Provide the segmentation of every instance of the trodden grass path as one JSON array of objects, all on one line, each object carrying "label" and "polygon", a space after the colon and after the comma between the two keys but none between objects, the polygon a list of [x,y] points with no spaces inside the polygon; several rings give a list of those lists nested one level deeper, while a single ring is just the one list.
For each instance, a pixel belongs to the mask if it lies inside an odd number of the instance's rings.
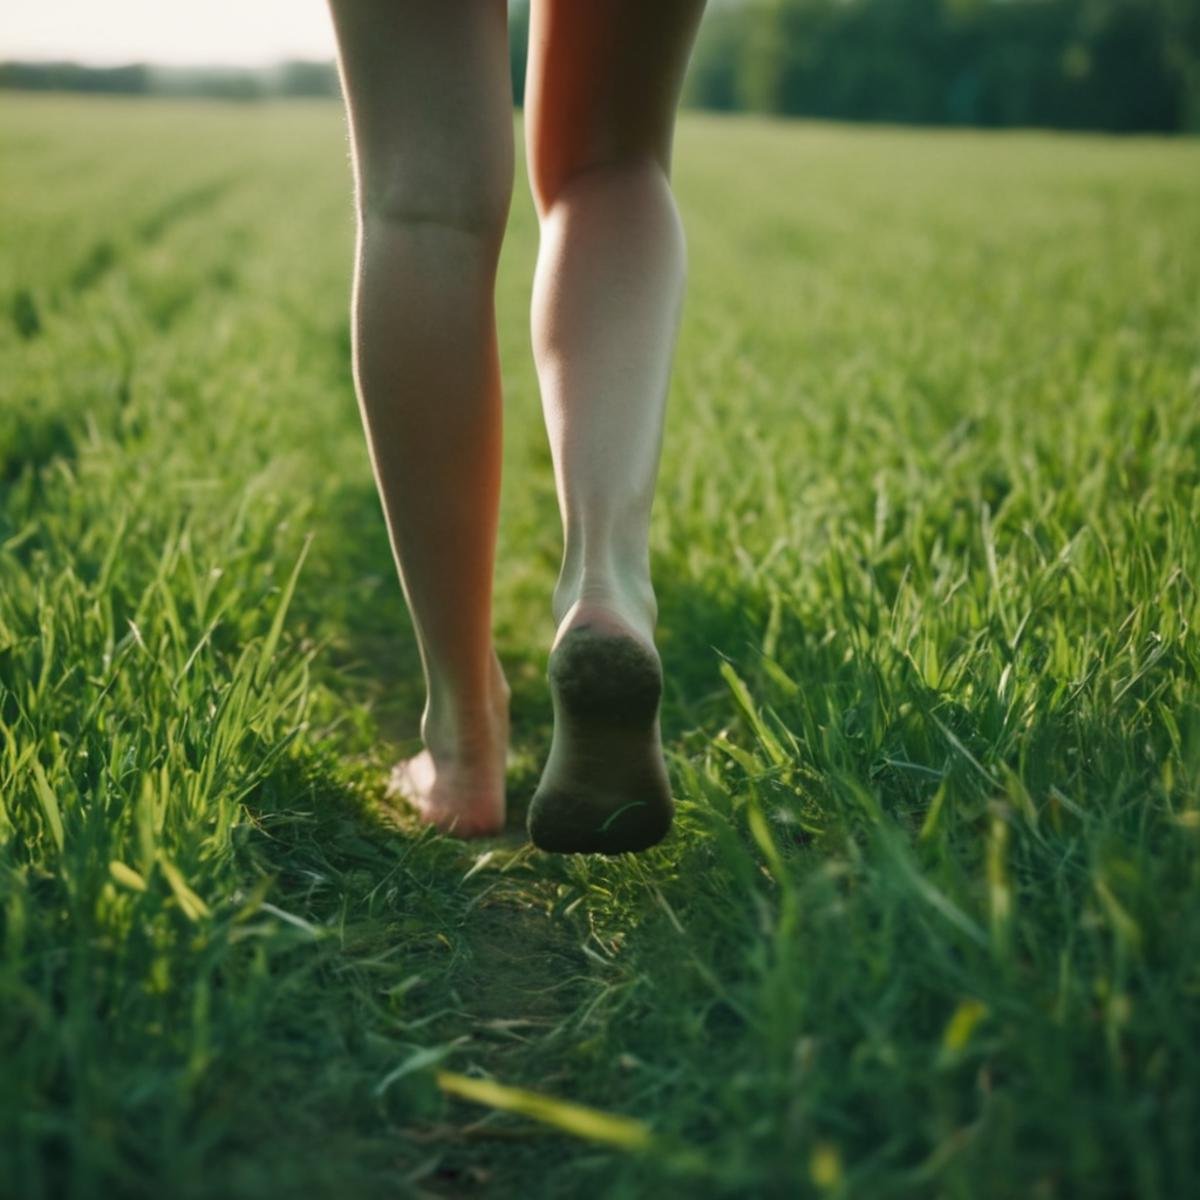
[{"label": "trodden grass path", "polygon": [[1200,465],[1200,146],[1191,143],[864,129],[686,118],[679,133],[677,178],[693,263],[653,536],[678,832],[639,859],[557,859],[526,848],[519,823],[548,743],[545,655],[560,535],[524,327],[535,231],[525,192],[516,201],[500,291],[508,424],[496,634],[514,689],[513,833],[471,846],[422,833],[380,808],[386,769],[415,733],[420,679],[347,380],[350,211],[343,122],[335,105],[224,106],[5,97],[0,116],[0,1194],[24,1197],[546,1195],[1182,1197],[1197,1192],[1200,1060]]}]

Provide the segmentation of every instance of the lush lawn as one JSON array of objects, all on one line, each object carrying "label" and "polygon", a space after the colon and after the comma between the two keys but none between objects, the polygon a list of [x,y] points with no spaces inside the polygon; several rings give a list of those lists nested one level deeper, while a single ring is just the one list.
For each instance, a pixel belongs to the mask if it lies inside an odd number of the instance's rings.
[{"label": "lush lawn", "polygon": [[[515,696],[511,836],[468,846],[390,823],[379,807],[384,770],[415,733],[420,679],[347,379],[350,203],[343,121],[335,106],[238,107],[5,97],[0,115],[0,1195],[36,1197],[518,1195],[1181,1197],[1200,1190],[1200,212],[1200,144],[843,128],[688,118],[679,132],[677,180],[693,258],[653,539],[678,831],[656,852],[622,861],[553,859],[526,847],[519,823],[549,739],[543,671],[560,535],[525,326],[536,226],[520,184],[500,288],[508,420],[497,634]],[[527,1089],[641,1122],[583,1121],[590,1140],[447,1094],[442,1071]]]}]

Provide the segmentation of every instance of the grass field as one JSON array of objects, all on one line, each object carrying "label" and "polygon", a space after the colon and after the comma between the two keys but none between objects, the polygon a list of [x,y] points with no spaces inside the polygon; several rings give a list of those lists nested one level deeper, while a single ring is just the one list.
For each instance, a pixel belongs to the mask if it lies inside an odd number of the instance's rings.
[{"label": "grass field", "polygon": [[679,810],[676,834],[638,859],[557,859],[531,851],[519,827],[550,733],[543,679],[560,534],[525,325],[536,228],[520,181],[499,285],[508,425],[496,629],[515,697],[511,835],[469,846],[398,824],[379,807],[386,766],[412,743],[421,699],[418,666],[367,464],[348,372],[349,183],[342,115],[333,104],[244,107],[8,97],[0,114],[0,1191],[13,1197],[498,1196],[1185,1197],[1200,1185],[1200,144],[832,127],[686,117],[677,142],[677,184],[692,267],[652,543],[668,687],[664,723]]}]

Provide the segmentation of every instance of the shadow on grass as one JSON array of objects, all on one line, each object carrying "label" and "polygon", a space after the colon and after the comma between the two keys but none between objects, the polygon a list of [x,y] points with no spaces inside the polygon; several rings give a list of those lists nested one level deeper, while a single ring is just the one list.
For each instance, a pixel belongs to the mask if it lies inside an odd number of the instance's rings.
[{"label": "shadow on grass", "polygon": [[665,741],[673,742],[692,730],[707,729],[729,716],[729,692],[718,671],[723,657],[743,660],[748,652],[761,646],[762,632],[767,620],[768,605],[764,597],[750,588],[732,589],[672,576],[667,570],[660,570],[654,579],[659,606],[658,641],[664,667],[665,684],[663,727]]},{"label": "shadow on grass", "polygon": [[[366,742],[374,738],[377,751],[398,755],[416,750],[425,689],[411,621],[394,571],[387,534],[373,483],[368,478],[345,482],[333,492],[322,514],[325,530],[314,545],[295,604],[301,620],[329,643],[317,666],[320,680],[352,707],[369,713],[360,750],[370,752]],[[658,633],[666,680],[663,714],[664,739],[675,744],[691,730],[712,730],[728,717],[728,691],[718,672],[723,655],[739,660],[760,643],[768,609],[766,598],[750,589],[718,588],[677,576],[661,565],[655,578],[660,610]],[[552,712],[545,677],[548,646],[510,641],[499,648],[512,693],[512,720],[508,786],[511,829],[519,830],[551,742]]]},{"label": "shadow on grass", "polygon": [[[302,752],[279,764],[247,802],[255,818],[238,847],[243,876],[272,878],[267,902],[316,933],[274,962],[269,1044],[257,1048],[256,1061],[276,1079],[306,1079],[292,1149],[306,1155],[307,1138],[357,1145],[354,1172],[378,1183],[397,1169],[420,1172],[435,1192],[487,1171],[524,1177],[548,1139],[534,1130],[512,1134],[512,1121],[495,1123],[478,1107],[440,1100],[423,1068],[383,1085],[396,1066],[426,1050],[460,1070],[482,1062],[498,1079],[546,1082],[557,1068],[555,1054],[587,989],[589,965],[577,924],[554,911],[559,870],[546,871],[525,849],[497,849],[498,841],[465,844],[410,825],[401,835],[349,781],[332,751]],[[253,1110],[262,1096],[248,1079],[247,1106]],[[246,1154],[258,1140],[248,1114]],[[505,1146],[504,1163],[495,1163],[497,1144]],[[479,863],[490,846],[498,861]],[[525,1144],[511,1154],[513,1135]]]},{"label": "shadow on grass", "polygon": [[[412,821],[401,830],[342,778],[332,753],[311,753],[283,761],[247,802],[255,818],[238,851],[245,873],[272,878],[271,902],[318,928],[338,930],[336,957],[347,966],[366,958],[379,979],[404,980],[419,975],[431,1009],[458,1009],[458,1016],[497,1024],[482,1036],[514,1041],[505,1023],[543,1025],[574,1007],[562,998],[587,963],[567,925],[550,919],[556,871],[538,871],[532,851],[500,847],[505,838],[468,843],[440,837]],[[448,1025],[443,1032],[462,1032],[462,1021]],[[490,864],[489,850],[501,854],[497,864]]]},{"label": "shadow on grass", "polygon": [[[351,706],[370,713],[363,739],[375,738],[396,756],[416,750],[425,689],[413,626],[392,563],[387,533],[374,487],[369,479],[349,482],[336,489],[322,514],[325,529],[315,542],[293,608],[298,621],[329,644],[317,663],[318,679]],[[500,648],[512,694],[512,751],[509,774],[509,798],[514,827],[520,823],[537,781],[537,772],[549,744],[552,716],[544,679],[545,653],[541,647]]]}]

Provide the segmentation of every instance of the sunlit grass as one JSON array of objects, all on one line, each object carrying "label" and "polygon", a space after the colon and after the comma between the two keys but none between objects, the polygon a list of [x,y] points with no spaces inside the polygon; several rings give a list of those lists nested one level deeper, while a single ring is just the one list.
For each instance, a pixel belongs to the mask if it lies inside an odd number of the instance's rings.
[{"label": "sunlit grass", "polygon": [[[0,282],[0,1193],[21,1196],[393,1195],[408,1188],[545,1195],[1184,1196],[1197,1190],[1200,769],[1200,309],[1200,148],[1187,143],[858,129],[688,117],[678,136],[677,185],[689,232],[691,277],[653,536],[678,834],[638,860],[559,860],[530,852],[518,834],[470,847],[400,826],[379,807],[385,766],[415,735],[420,679],[347,379],[350,216],[342,118],[333,105],[241,107],[9,98],[1,123]],[[536,229],[525,192],[518,194],[499,287],[508,426],[496,631],[516,697],[512,803],[518,823],[548,741],[543,672],[560,533],[524,323]]]}]

